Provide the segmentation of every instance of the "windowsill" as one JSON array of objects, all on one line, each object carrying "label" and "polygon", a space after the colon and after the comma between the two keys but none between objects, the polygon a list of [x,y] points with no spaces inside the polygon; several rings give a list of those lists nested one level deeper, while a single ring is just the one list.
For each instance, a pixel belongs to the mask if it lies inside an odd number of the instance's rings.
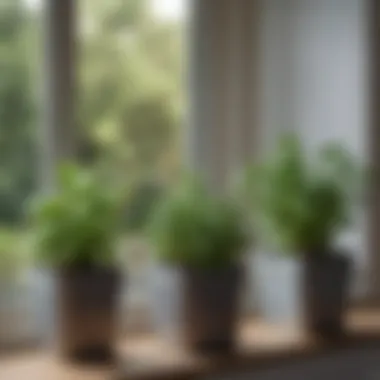
[{"label": "windowsill", "polygon": [[276,327],[254,320],[250,320],[242,324],[240,335],[241,344],[237,354],[232,357],[217,359],[203,359],[190,354],[175,344],[162,341],[152,335],[131,337],[120,345],[121,364],[118,368],[102,369],[77,369],[59,362],[54,356],[52,352],[19,353],[0,360],[0,380],[107,380],[114,377],[123,380],[185,380],[224,373],[275,367],[280,364],[326,354],[338,349],[366,344],[380,343],[380,310],[357,310],[350,313],[348,319],[349,335],[344,341],[334,345],[322,345],[306,337],[300,332],[285,326]]}]

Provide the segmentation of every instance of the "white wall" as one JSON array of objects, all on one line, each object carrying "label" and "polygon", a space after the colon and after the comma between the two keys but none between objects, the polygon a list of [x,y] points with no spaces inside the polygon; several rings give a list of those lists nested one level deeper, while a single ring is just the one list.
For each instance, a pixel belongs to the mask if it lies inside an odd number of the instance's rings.
[{"label": "white wall", "polygon": [[306,142],[312,145],[319,143],[327,139],[339,139],[357,154],[363,156],[365,149],[365,129],[367,124],[366,53],[366,39],[365,0],[296,0],[297,8],[294,12],[296,18],[295,49],[295,67],[294,84],[295,106],[295,127],[300,131]]},{"label": "white wall", "polygon": [[[360,157],[365,158],[367,121],[367,73],[366,2],[362,0],[263,0],[263,32],[261,41],[263,52],[262,70],[263,102],[262,124],[266,146],[270,145],[273,141],[276,131],[293,128],[299,132],[308,147],[314,147],[322,142],[330,139],[339,140]],[[364,227],[359,220],[358,225],[345,236],[360,268],[365,265]],[[361,269],[357,281],[358,289],[362,288],[365,273]]]}]

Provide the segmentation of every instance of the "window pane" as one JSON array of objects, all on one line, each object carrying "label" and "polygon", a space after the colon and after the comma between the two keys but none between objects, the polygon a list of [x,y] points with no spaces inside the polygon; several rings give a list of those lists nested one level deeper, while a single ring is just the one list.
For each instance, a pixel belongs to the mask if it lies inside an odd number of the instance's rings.
[{"label": "window pane", "polygon": [[3,0],[0,6],[0,224],[10,226],[19,226],[24,220],[24,207],[27,200],[36,188],[36,131],[38,116],[36,93],[38,39],[39,39],[36,7],[31,7],[23,0]]},{"label": "window pane", "polygon": [[184,32],[186,8],[184,0],[80,0],[79,5],[79,57],[78,66],[79,92],[77,113],[80,131],[80,154],[83,161],[114,174],[114,180],[122,182],[132,192],[124,213],[125,217],[124,234],[126,238],[122,239],[121,252],[124,256],[128,273],[128,308],[146,308],[148,303],[149,269],[150,253],[140,233],[154,204],[176,180],[182,163],[181,154],[185,89],[183,79],[184,59]]},{"label": "window pane", "polygon": [[40,91],[41,43],[40,25],[41,19],[40,7],[36,1],[18,0],[1,0],[0,5],[0,284],[0,346],[4,347],[22,345],[36,338],[38,320],[37,322],[34,312],[39,306],[28,276],[32,260],[32,254],[28,238],[29,234],[25,227],[27,217],[26,213],[31,196],[35,193],[38,187],[38,150],[37,143],[38,129],[41,116],[39,96]]}]

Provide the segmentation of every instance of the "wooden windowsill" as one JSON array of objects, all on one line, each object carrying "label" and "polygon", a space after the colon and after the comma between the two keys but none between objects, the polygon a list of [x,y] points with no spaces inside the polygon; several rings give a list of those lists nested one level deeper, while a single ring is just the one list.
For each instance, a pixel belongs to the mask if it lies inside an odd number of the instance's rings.
[{"label": "wooden windowsill", "polygon": [[236,354],[231,357],[215,358],[205,358],[197,357],[187,352],[179,345],[163,341],[151,335],[130,338],[120,344],[120,363],[112,368],[76,368],[61,362],[54,356],[53,352],[43,352],[16,354],[0,360],[0,380],[110,380],[114,379],[127,380],[188,380],[209,375],[215,375],[227,372],[236,372],[274,366],[283,363],[326,354],[334,350],[366,344],[380,344],[380,310],[355,310],[350,313],[347,319],[348,333],[347,337],[340,342],[333,345],[327,345],[319,343],[307,337],[301,332],[286,326],[272,326],[256,320],[249,320],[242,324],[240,334],[240,346]]}]

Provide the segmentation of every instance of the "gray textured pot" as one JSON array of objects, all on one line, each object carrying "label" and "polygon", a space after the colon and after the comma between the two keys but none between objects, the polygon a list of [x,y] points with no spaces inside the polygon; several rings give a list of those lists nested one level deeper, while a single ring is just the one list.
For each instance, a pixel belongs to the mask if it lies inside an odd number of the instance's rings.
[{"label": "gray textured pot", "polygon": [[316,255],[305,260],[275,255],[258,254],[255,258],[253,268],[256,297],[258,304],[258,311],[268,322],[281,323],[305,326],[308,331],[323,337],[332,337],[342,332],[344,320],[344,315],[349,297],[350,262],[348,258],[340,255]]},{"label": "gray textured pot", "polygon": [[243,272],[241,267],[237,265],[226,268],[208,270],[199,270],[186,268],[181,270],[184,280],[183,296],[184,298],[183,326],[184,340],[189,347],[197,351],[204,352],[224,352],[234,350],[236,341],[236,330],[238,326],[240,290],[242,284]]},{"label": "gray textured pot", "polygon": [[333,338],[340,335],[344,329],[344,316],[347,308],[349,297],[349,283],[351,268],[351,261],[346,257],[336,254],[334,255],[318,255],[309,257],[303,261],[303,273],[304,321],[307,329],[318,336],[326,338]]},{"label": "gray textured pot", "polygon": [[239,292],[242,284],[242,269],[238,266],[217,270],[198,270],[186,268],[176,268],[159,266],[154,269],[151,278],[151,291],[153,324],[158,332],[171,339],[183,341],[189,348],[197,351],[214,353],[228,351],[234,348],[239,309],[240,296]]},{"label": "gray textured pot", "polygon": [[119,313],[121,289],[121,275],[115,270],[104,268],[100,269],[77,269],[61,270],[57,275],[57,312],[59,335],[59,349],[64,357],[74,361],[100,363],[113,361],[115,357],[114,347],[119,329]]}]

